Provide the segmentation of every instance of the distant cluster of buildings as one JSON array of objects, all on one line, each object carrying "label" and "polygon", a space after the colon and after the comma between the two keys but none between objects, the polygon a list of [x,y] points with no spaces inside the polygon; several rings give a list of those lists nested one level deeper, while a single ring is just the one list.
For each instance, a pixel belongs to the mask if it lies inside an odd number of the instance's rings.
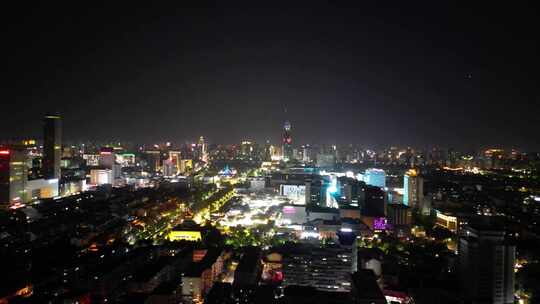
[{"label": "distant cluster of buildings", "polygon": [[412,169],[404,173],[403,180],[405,187],[397,189],[389,189],[386,185],[385,170],[371,168],[355,176],[352,172],[344,173],[321,171],[317,168],[300,167],[277,171],[273,171],[263,180],[259,178],[251,182],[251,191],[260,191],[264,189],[276,189],[280,195],[290,202],[282,207],[280,222],[283,225],[308,225],[315,220],[334,221],[340,222],[344,219],[357,220],[372,230],[407,231],[406,227],[410,228],[412,211],[416,209],[421,210],[425,208],[429,210],[424,201],[423,179],[417,170]]},{"label": "distant cluster of buildings", "polygon": [[263,146],[252,141],[243,141],[238,145],[221,145],[213,147],[211,154],[213,159],[227,160],[275,161],[279,160],[287,162],[306,164],[331,171],[341,164],[369,164],[376,167],[393,166],[410,167],[442,167],[470,169],[474,168],[485,169],[522,169],[527,167],[531,161],[537,160],[540,156],[535,153],[526,153],[515,150],[508,151],[501,149],[487,149],[480,151],[461,152],[454,149],[420,149],[391,147],[379,150],[367,149],[354,145],[328,145],[296,144],[293,138],[292,124],[286,120],[282,130],[281,145],[273,145],[267,140]]},{"label": "distant cluster of buildings", "polygon": [[44,119],[43,136],[41,143],[35,140],[10,141],[0,145],[0,204],[5,208],[17,208],[42,199],[51,199],[80,193],[92,188],[109,185],[114,187],[121,186],[134,186],[135,188],[153,186],[153,178],[173,178],[184,177],[198,170],[209,161],[208,145],[202,135],[196,144],[188,144],[175,148],[169,143],[157,145],[127,148],[118,143],[102,145],[87,144],[67,145],[62,142],[62,118],[58,115],[46,115]]},{"label": "distant cluster of buildings", "polygon": [[[55,115],[47,115],[44,119],[44,137],[43,152],[40,165],[38,165],[38,171],[29,170],[29,168],[34,168],[35,145],[35,141],[25,141],[16,145],[8,145],[0,146],[0,203],[4,208],[16,206],[41,198],[53,198],[59,195],[60,166],[61,158],[61,133],[62,133],[60,117]],[[83,188],[85,184],[81,184],[79,188]]]}]

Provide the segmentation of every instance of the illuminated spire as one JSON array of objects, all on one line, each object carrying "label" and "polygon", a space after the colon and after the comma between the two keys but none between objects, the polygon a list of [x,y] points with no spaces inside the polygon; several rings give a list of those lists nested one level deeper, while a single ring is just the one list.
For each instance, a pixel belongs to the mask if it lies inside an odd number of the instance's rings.
[{"label": "illuminated spire", "polygon": [[286,131],[290,131],[291,129],[291,123],[289,121],[285,121],[284,126],[284,130]]}]

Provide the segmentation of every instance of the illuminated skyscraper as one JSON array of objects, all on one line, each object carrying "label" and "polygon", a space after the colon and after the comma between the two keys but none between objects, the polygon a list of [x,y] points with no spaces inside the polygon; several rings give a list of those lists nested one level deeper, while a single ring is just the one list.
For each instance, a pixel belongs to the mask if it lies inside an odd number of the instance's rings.
[{"label": "illuminated skyscraper", "polygon": [[203,136],[200,136],[198,143],[199,154],[200,158],[203,162],[207,162],[208,160],[208,158],[207,145]]},{"label": "illuminated skyscraper", "polygon": [[147,169],[150,172],[154,173],[161,170],[161,152],[158,150],[146,150],[148,151],[144,151],[145,155],[145,159],[147,164]]},{"label": "illuminated skyscraper", "polygon": [[190,159],[182,159],[180,162],[180,171],[178,171],[182,174],[189,174],[193,168],[193,161]]},{"label": "illuminated skyscraper", "polygon": [[312,161],[313,156],[312,155],[312,149],[310,145],[306,145],[302,147],[303,149],[302,155],[303,159],[303,162],[307,163]]},{"label": "illuminated skyscraper", "polygon": [[269,140],[266,140],[264,151],[263,160],[265,161],[269,161],[271,160],[272,152],[272,147]]},{"label": "illuminated skyscraper", "polygon": [[24,149],[5,148],[0,147],[0,204],[7,206],[12,204],[25,202],[25,188],[27,181],[26,152]]},{"label": "illuminated skyscraper", "polygon": [[103,147],[100,149],[99,162],[99,166],[103,167],[105,169],[112,169],[115,162],[115,153],[113,148],[111,147]]},{"label": "illuminated skyscraper", "polygon": [[386,175],[384,170],[380,169],[371,168],[366,170],[364,176],[364,182],[369,185],[375,186],[381,188],[385,188],[386,186]]},{"label": "illuminated skyscraper", "polygon": [[283,156],[284,160],[291,160],[293,156],[292,144],[291,129],[291,123],[287,120],[284,125],[283,139]]},{"label": "illuminated skyscraper", "polygon": [[173,150],[169,151],[169,158],[168,158],[176,169],[175,170],[176,173],[180,171],[181,161],[181,152],[179,151],[171,151]]},{"label": "illuminated skyscraper", "polygon": [[175,175],[176,173],[176,168],[174,164],[170,159],[167,159],[163,161],[162,169],[163,175],[164,176],[169,177]]},{"label": "illuminated skyscraper", "polygon": [[109,169],[92,169],[90,173],[91,178],[90,179],[91,184],[96,185],[114,184],[113,183],[114,181],[113,170]]},{"label": "illuminated skyscraper", "polygon": [[61,117],[58,115],[46,115],[44,119],[44,123],[43,166],[43,172],[45,179],[56,179],[60,178],[60,165],[62,145],[61,136],[62,138],[61,121]]},{"label": "illuminated skyscraper", "polygon": [[254,148],[253,142],[249,141],[242,141],[240,145],[240,156],[245,159],[251,158],[253,156]]},{"label": "illuminated skyscraper", "polygon": [[412,208],[421,207],[420,205],[423,201],[423,177],[419,176],[418,171],[414,169],[409,169],[404,175],[403,203],[408,206]]},{"label": "illuminated skyscraper", "polygon": [[308,179],[305,183],[305,201],[307,206],[314,207],[331,207],[336,200],[331,197],[329,198],[328,196],[334,196],[338,191],[337,186],[337,182],[326,176],[317,176],[312,179]]},{"label": "illuminated skyscraper", "polygon": [[335,155],[331,153],[319,153],[318,155],[317,153],[316,166],[320,168],[326,170],[330,170],[330,171],[335,169],[336,161]]}]

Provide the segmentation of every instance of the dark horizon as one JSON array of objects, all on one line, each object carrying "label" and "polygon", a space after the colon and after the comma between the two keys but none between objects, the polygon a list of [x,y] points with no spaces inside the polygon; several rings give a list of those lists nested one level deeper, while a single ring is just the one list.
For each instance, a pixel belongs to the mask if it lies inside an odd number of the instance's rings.
[{"label": "dark horizon", "polygon": [[452,4],[403,4],[399,7],[365,5],[354,7],[319,2],[308,7],[250,7],[238,3],[234,6],[162,7],[135,8],[116,4],[85,9],[48,3],[30,7],[20,6],[5,10],[7,81],[4,109],[0,115],[0,138],[41,138],[43,114],[58,111],[62,117],[65,141],[93,140],[108,141],[155,142],[165,140],[180,142],[203,135],[215,143],[236,143],[243,139],[279,143],[284,121],[291,120],[293,144],[341,144],[356,143],[369,146],[453,147],[457,149],[477,149],[487,147],[519,148],[527,151],[540,150],[537,134],[540,123],[538,104],[538,38],[534,30],[537,10],[526,2],[514,7],[474,4],[465,8]]}]

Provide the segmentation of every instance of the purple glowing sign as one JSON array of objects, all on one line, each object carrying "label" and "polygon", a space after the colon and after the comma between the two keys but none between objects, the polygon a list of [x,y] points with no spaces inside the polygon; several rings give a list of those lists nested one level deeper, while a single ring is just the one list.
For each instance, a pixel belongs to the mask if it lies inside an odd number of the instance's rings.
[{"label": "purple glowing sign", "polygon": [[374,231],[375,230],[387,230],[388,226],[387,224],[387,220],[385,217],[381,217],[379,218],[375,218],[373,224]]}]

